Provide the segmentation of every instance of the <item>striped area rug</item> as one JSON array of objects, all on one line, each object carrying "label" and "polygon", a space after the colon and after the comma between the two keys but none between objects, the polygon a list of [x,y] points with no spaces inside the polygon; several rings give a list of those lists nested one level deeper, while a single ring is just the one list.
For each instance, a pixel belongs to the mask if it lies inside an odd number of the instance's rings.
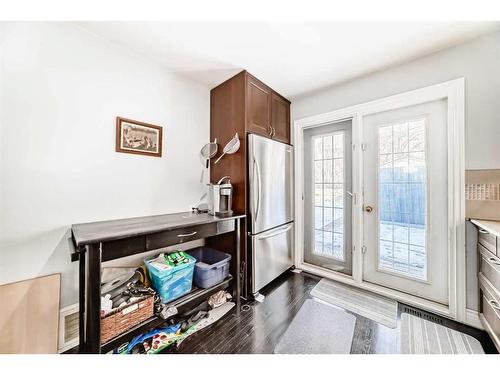
[{"label": "striped area rug", "polygon": [[403,313],[401,316],[401,337],[400,350],[402,354],[484,354],[482,347],[478,340],[468,335],[409,314]]},{"label": "striped area rug", "polygon": [[340,283],[323,278],[311,291],[311,295],[316,298],[360,315],[391,328],[397,328],[397,302],[388,298],[366,291]]}]

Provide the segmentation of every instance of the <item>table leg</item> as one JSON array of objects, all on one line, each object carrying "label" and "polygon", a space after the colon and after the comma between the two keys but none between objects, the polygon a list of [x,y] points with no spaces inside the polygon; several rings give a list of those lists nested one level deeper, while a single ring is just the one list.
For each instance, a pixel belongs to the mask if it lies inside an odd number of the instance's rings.
[{"label": "table leg", "polygon": [[101,344],[100,341],[100,298],[101,293],[100,289],[101,281],[101,243],[88,245],[87,260],[86,295],[86,330],[85,345],[86,353],[100,353]]},{"label": "table leg", "polygon": [[240,305],[241,285],[241,259],[240,261],[241,256],[240,235],[241,237],[240,230],[240,225],[241,219],[236,219],[235,234],[235,244],[236,270],[236,291],[235,295],[236,303],[236,310],[239,315],[241,307]]},{"label": "table leg", "polygon": [[86,262],[86,252],[82,250],[79,254],[79,353],[85,353],[85,298],[85,294],[86,286],[85,282]]}]

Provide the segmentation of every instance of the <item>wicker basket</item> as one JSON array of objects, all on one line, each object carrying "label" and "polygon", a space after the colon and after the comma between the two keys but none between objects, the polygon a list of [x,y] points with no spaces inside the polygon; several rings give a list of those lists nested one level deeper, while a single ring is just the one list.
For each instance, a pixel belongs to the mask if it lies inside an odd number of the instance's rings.
[{"label": "wicker basket", "polygon": [[144,298],[124,306],[101,317],[101,344],[105,343],[124,332],[146,320],[154,315],[154,296],[145,296]]}]

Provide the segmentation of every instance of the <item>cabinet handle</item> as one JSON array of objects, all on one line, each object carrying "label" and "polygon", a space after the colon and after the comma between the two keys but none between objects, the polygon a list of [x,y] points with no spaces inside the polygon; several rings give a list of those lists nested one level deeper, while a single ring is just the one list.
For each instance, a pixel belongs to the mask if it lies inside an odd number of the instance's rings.
[{"label": "cabinet handle", "polygon": [[269,136],[272,137],[272,128],[273,127],[269,126],[268,131]]},{"label": "cabinet handle", "polygon": [[489,232],[483,229],[479,229],[479,232],[483,234],[489,234]]},{"label": "cabinet handle", "polygon": [[489,302],[490,304],[495,310],[500,311],[500,305],[497,301],[493,300],[490,300]]},{"label": "cabinet handle", "polygon": [[500,262],[496,259],[492,257],[488,257],[490,258],[485,258],[486,262],[490,264],[491,265],[493,265],[500,266]]},{"label": "cabinet handle", "polygon": [[276,131],[274,127],[272,127],[273,131],[272,137],[274,137],[276,133]]},{"label": "cabinet handle", "polygon": [[196,233],[197,235],[197,231],[193,231],[193,232],[185,234],[178,234],[177,237],[180,238],[190,237],[195,235]]}]

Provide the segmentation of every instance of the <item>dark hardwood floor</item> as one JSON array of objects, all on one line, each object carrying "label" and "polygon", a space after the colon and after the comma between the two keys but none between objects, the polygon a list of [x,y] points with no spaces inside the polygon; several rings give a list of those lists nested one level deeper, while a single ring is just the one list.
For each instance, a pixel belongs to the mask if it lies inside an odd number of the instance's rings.
[{"label": "dark hardwood floor", "polygon": [[[305,273],[298,273],[288,272],[275,281],[266,289],[261,292],[266,296],[263,303],[253,301],[244,306],[238,317],[234,310],[217,322],[189,337],[177,348],[176,353],[193,353],[200,354],[204,353],[225,354],[237,353],[241,354],[262,353],[272,353],[280,338],[306,299],[311,298],[310,293],[312,289],[321,278]],[[377,323],[360,315],[354,314],[357,318],[351,352],[353,354],[398,353],[398,329],[392,329]],[[444,320],[443,324],[467,333],[479,339],[487,353],[496,352],[487,335],[483,332],[452,321]],[[406,305],[400,305],[398,319],[403,309]]]},{"label": "dark hardwood floor", "polygon": [[207,328],[187,338],[179,347],[177,352],[182,353],[273,353],[274,347],[305,300],[310,297],[309,292],[320,279],[313,276],[305,276],[290,272],[275,281],[270,289],[262,291],[267,294],[264,303],[254,301],[243,307],[238,317],[235,310],[230,311],[230,316],[226,316]]}]

